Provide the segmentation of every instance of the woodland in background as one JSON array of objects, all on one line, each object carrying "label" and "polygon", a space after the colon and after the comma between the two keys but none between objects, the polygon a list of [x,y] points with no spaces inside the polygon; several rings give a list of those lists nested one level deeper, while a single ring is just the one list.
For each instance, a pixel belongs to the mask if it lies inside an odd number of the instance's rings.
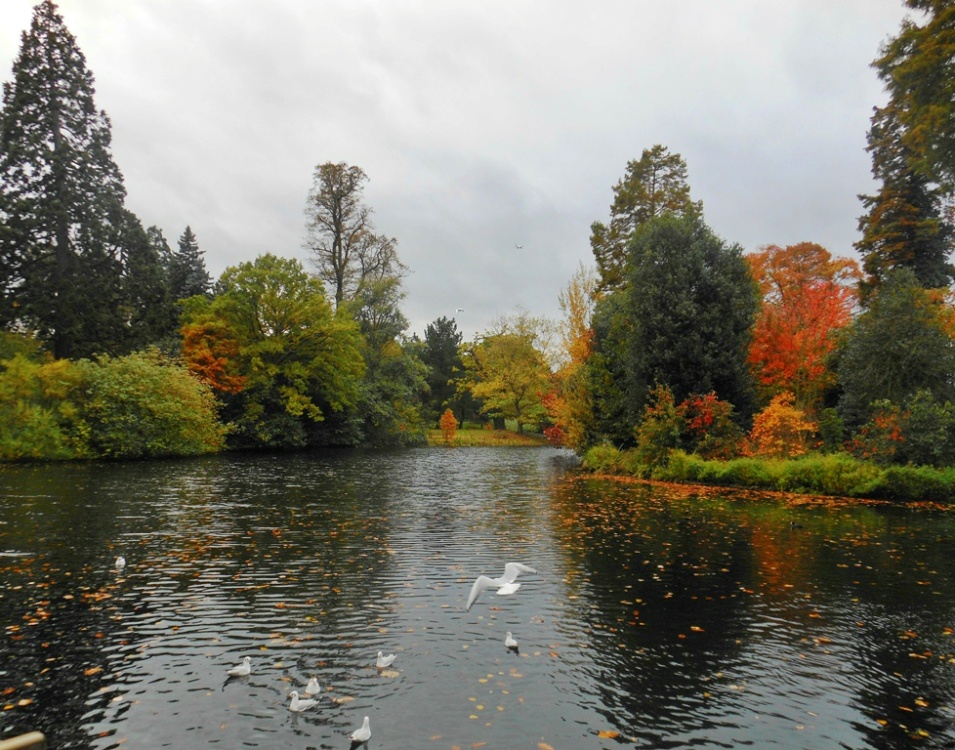
[{"label": "woodland in background", "polygon": [[453,318],[438,318],[420,338],[408,335],[397,240],[377,231],[362,193],[367,176],[359,167],[331,162],[317,165],[306,201],[305,230],[312,268],[268,253],[209,278],[196,234],[187,225],[174,247],[126,208],[122,174],[110,155],[110,120],[95,107],[92,72],[51,0],[38,4],[3,94],[0,133],[0,460],[190,455],[227,449],[418,445],[449,411],[460,425],[509,424],[540,431],[594,464],[648,476],[717,481],[714,466],[830,455],[866,466],[955,466],[955,310],[952,303],[952,194],[955,175],[955,82],[946,74],[955,50],[955,3],[907,0],[914,13],[873,64],[890,97],[873,115],[867,144],[879,191],[862,199],[857,263],[809,242],[746,253],[707,226],[702,202],[692,199],[685,161],[656,144],[629,163],[614,190],[609,220],[590,227],[595,267],[582,266],[559,298],[565,318],[556,324],[521,311],[503,317],[474,341],[464,342]]}]

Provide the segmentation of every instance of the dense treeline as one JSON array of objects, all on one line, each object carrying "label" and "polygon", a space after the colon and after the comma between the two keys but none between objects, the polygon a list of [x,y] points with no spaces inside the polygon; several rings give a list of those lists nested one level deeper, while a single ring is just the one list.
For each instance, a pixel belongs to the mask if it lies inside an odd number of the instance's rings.
[{"label": "dense treeline", "polygon": [[[948,120],[955,120],[950,97],[932,107],[936,89],[921,82],[943,63],[925,51],[950,34],[950,4],[908,3],[925,14],[922,26],[908,20],[875,63],[891,98],[874,111],[867,143],[879,191],[862,199],[858,263],[810,242],[747,253],[709,228],[701,201],[692,199],[685,160],[660,144],[645,150],[614,187],[609,221],[591,225],[592,268],[582,265],[560,298],[565,320],[555,324],[520,311],[501,318],[472,342],[464,342],[453,318],[437,318],[418,340],[401,311],[404,274],[396,240],[378,232],[362,195],[367,176],[359,167],[331,162],[317,165],[306,201],[305,233],[312,267],[268,253],[209,277],[195,232],[187,225],[175,248],[125,208],[122,174],[111,158],[109,119],[95,108],[91,72],[51,0],[39,3],[4,94],[0,125],[0,406],[0,460],[190,455],[227,449],[420,444],[428,427],[509,422],[534,429],[586,456],[594,466],[665,478],[788,488],[882,494],[877,473],[893,466],[949,467],[955,464],[955,310],[952,305],[951,153]],[[946,478],[917,479],[942,497]]]}]

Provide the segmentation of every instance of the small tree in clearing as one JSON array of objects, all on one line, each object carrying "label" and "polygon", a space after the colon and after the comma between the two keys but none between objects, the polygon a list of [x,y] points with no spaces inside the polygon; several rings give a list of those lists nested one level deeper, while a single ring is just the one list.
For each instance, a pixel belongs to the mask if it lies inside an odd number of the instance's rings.
[{"label": "small tree in clearing", "polygon": [[444,441],[448,445],[452,444],[455,438],[457,427],[457,419],[449,407],[442,415],[439,422],[440,427]]},{"label": "small tree in clearing", "polygon": [[749,436],[747,455],[774,458],[790,458],[806,453],[810,435],[816,432],[817,427],[806,415],[803,411],[795,407],[795,395],[790,392],[783,392],[775,396],[767,407],[755,416],[752,430]]}]

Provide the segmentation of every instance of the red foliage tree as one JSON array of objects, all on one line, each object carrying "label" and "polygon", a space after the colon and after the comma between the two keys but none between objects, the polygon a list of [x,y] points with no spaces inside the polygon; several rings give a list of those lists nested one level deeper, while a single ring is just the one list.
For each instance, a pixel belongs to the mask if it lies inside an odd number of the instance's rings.
[{"label": "red foliage tree", "polygon": [[794,394],[796,407],[809,412],[815,412],[822,393],[834,380],[828,368],[828,359],[835,346],[835,332],[847,324],[857,299],[857,284],[860,274],[857,264],[852,259],[833,259],[829,252],[817,244],[808,242],[786,247],[769,246],[746,257],[763,295],[763,304],[755,329],[748,360],[767,398],[787,390]]},{"label": "red foliage tree", "polygon": [[213,321],[186,324],[181,330],[182,340],[181,357],[190,371],[216,391],[227,393],[239,393],[243,389],[246,378],[236,373],[239,345],[222,325]]}]

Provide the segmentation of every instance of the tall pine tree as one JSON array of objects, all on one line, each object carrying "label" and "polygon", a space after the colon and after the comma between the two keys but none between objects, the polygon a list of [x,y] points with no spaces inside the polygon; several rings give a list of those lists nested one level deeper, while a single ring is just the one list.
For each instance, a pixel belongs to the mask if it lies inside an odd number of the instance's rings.
[{"label": "tall pine tree", "polygon": [[952,248],[952,227],[943,217],[943,198],[941,190],[914,166],[913,155],[905,140],[904,128],[895,105],[891,103],[874,111],[869,132],[867,150],[871,153],[873,175],[882,185],[875,196],[859,196],[868,212],[859,219],[859,227],[864,236],[854,245],[862,257],[866,276],[860,287],[864,302],[872,290],[880,286],[889,273],[900,268],[909,268],[924,288],[946,288],[955,276],[955,267],[948,261]]},{"label": "tall pine tree", "polygon": [[110,154],[111,131],[107,115],[95,107],[93,77],[82,54],[52,0],[44,0],[35,7],[30,29],[23,33],[20,52],[13,66],[13,81],[4,84],[0,131],[0,286],[3,325],[27,329],[49,343],[55,357],[73,357],[120,350],[126,345],[120,245],[127,221],[123,206],[125,191],[121,174]]},{"label": "tall pine tree", "polygon": [[198,295],[204,295],[208,293],[211,287],[211,280],[204,263],[203,255],[198,245],[197,239],[190,226],[187,226],[179,238],[177,250],[172,254],[169,270],[170,293],[173,300],[179,300]]}]

